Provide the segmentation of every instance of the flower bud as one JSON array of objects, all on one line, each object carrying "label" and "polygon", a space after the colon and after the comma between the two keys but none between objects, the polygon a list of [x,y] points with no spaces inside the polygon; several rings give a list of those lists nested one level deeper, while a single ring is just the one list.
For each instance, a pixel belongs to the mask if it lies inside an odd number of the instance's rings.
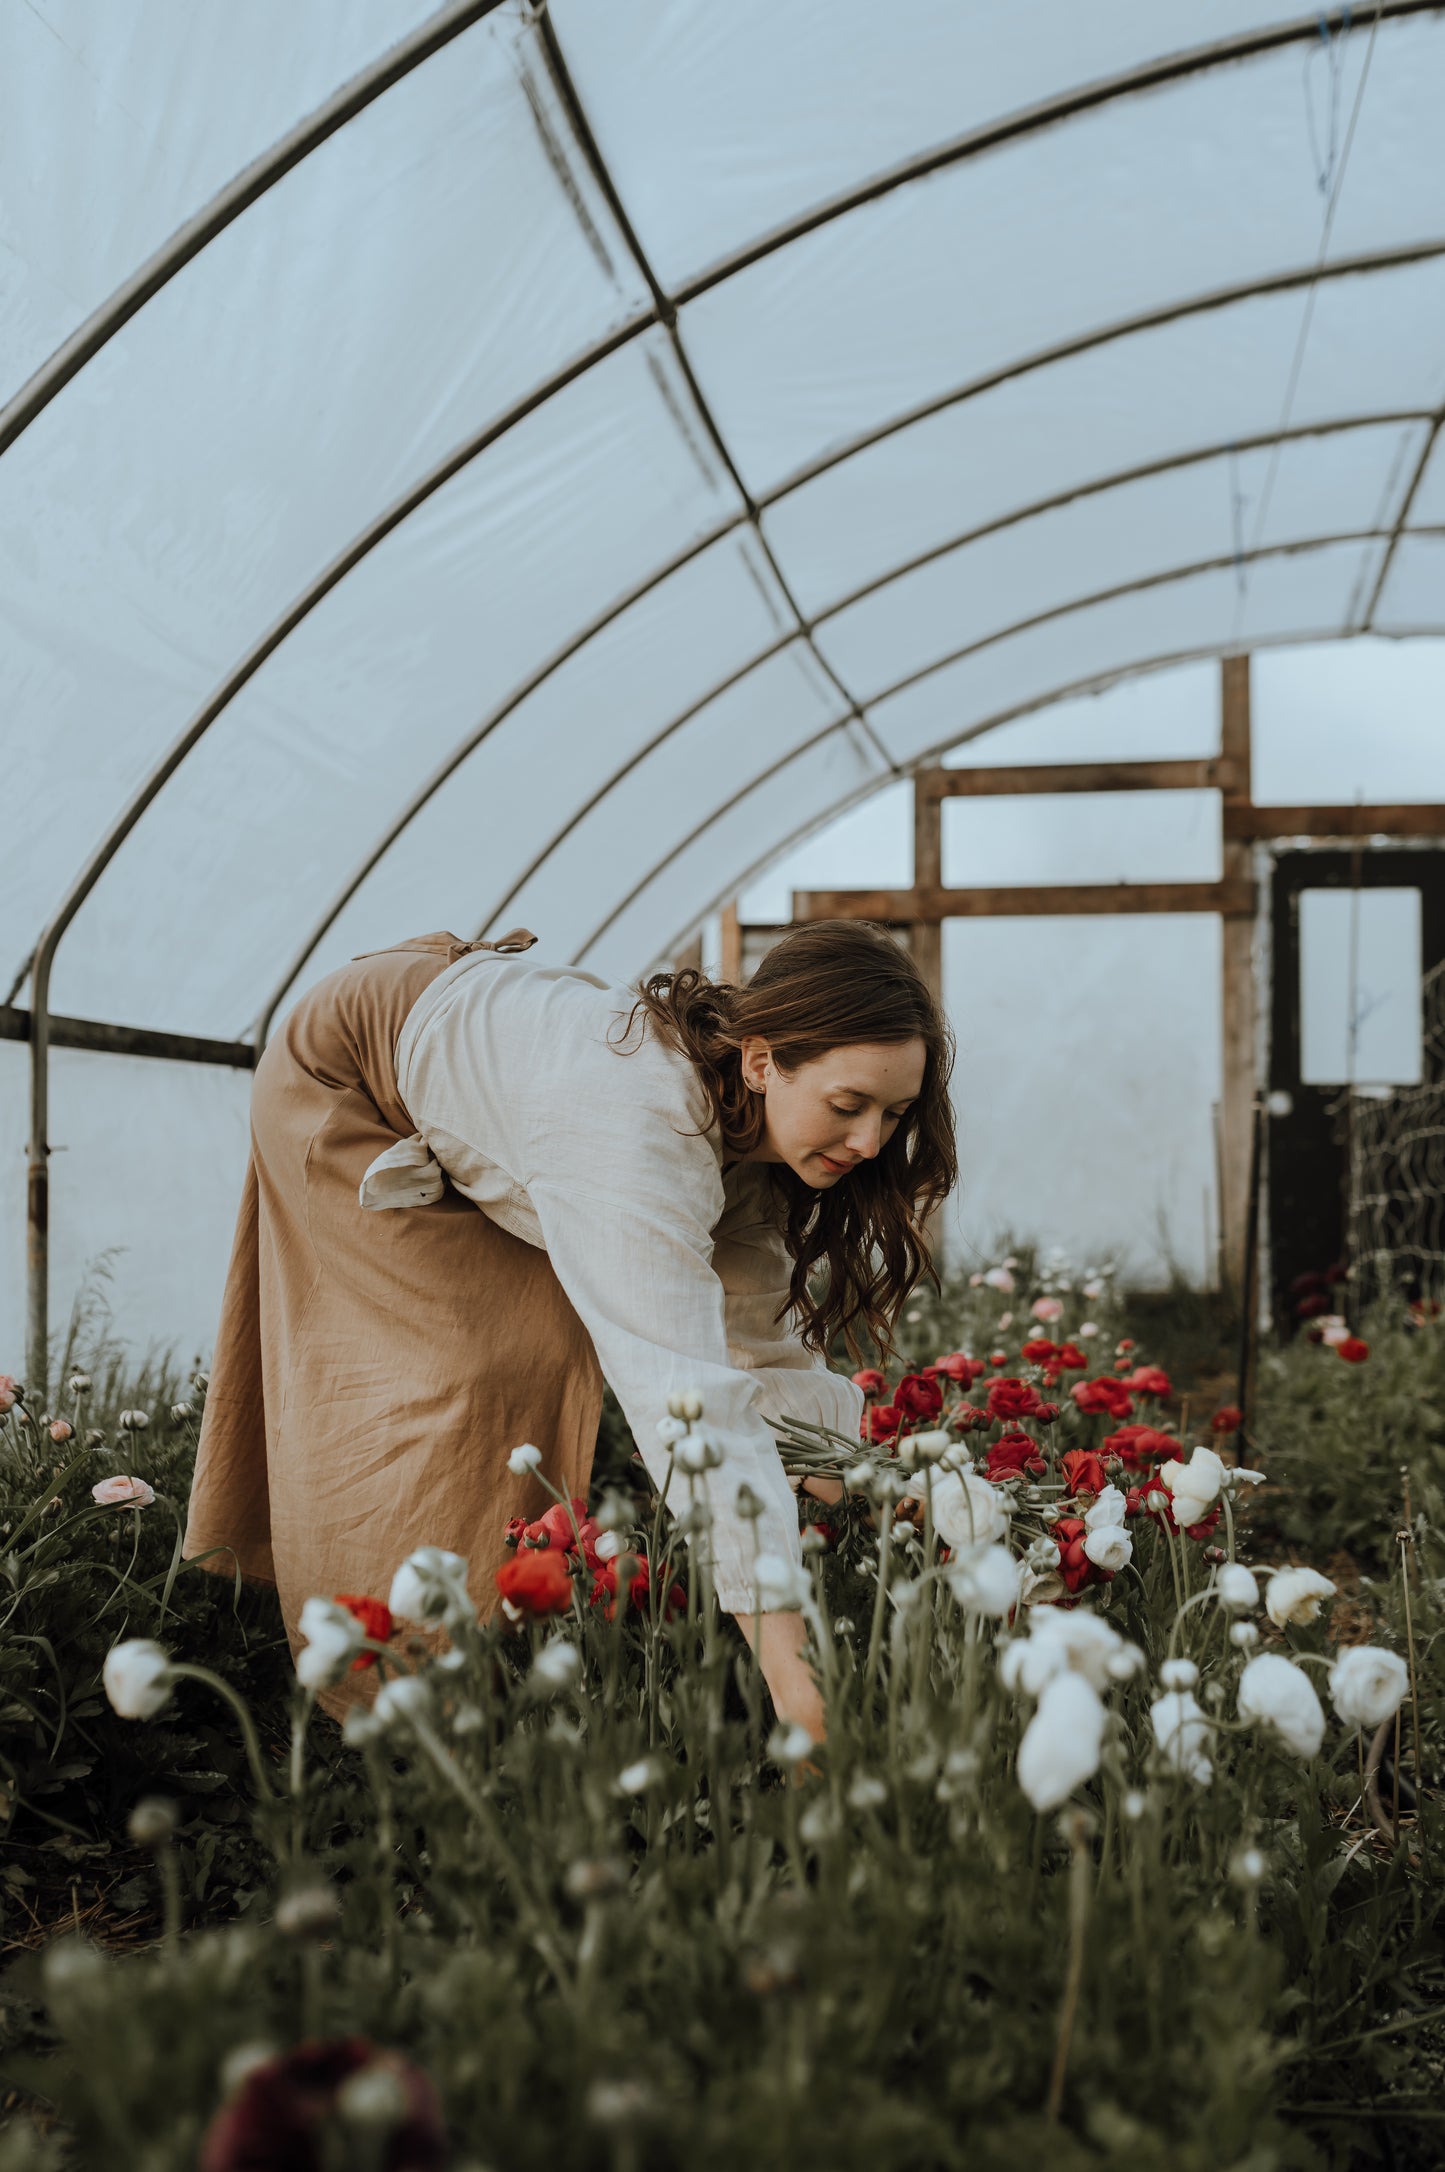
[{"label": "flower bud", "polygon": [[50,1440],[57,1444],[64,1444],[73,1438],[73,1427],[64,1419],[52,1419],[47,1428]]},{"label": "flower bud", "polygon": [[83,1372],[75,1372],[68,1378],[67,1385],[69,1392],[78,1396],[86,1394],[91,1391],[93,1384],[91,1376]]},{"label": "flower bud", "polygon": [[569,1866],[564,1877],[564,1888],[574,1900],[589,1901],[613,1897],[626,1891],[628,1884],[628,1871],[624,1864],[612,1857],[579,1858]]},{"label": "flower bud", "polygon": [[383,2135],[392,2133],[408,2118],[410,2107],[405,2082],[385,2058],[379,2058],[349,2075],[336,2091],[335,2104],[338,2115],[349,2126]]},{"label": "flower bud", "polygon": [[204,1393],[209,1385],[209,1373],[202,1370],[195,1373],[192,1380],[193,1389],[199,1393]]},{"label": "flower bud", "polygon": [[276,1928],[284,1936],[300,1941],[325,1939],[334,1931],[340,1920],[341,1910],[338,1898],[330,1885],[312,1884],[297,1888],[277,1902],[274,1919]]},{"label": "flower bud", "polygon": [[1267,1874],[1267,1859],[1261,1850],[1253,1846],[1246,1846],[1237,1851],[1229,1864],[1229,1877],[1234,1884],[1247,1889],[1258,1885]]},{"label": "flower bud", "polygon": [[167,1797],[147,1796],[137,1801],[130,1814],[127,1826],[129,1837],[135,1845],[155,1849],[167,1844],[175,1834],[180,1821],[178,1805]]},{"label": "flower bud", "polygon": [[735,1499],[735,1509],[738,1516],[748,1521],[755,1521],[764,1514],[764,1504],[751,1486],[744,1482],[738,1487]]},{"label": "flower bud", "polygon": [[1255,1624],[1247,1621],[1237,1621],[1231,1625],[1229,1632],[1230,1643],[1237,1649],[1244,1651],[1252,1650],[1259,1643],[1260,1633]]},{"label": "flower bud", "polygon": [[133,1431],[141,1431],[148,1428],[150,1421],[149,1414],[141,1409],[130,1409],[121,1411],[119,1418],[119,1424],[122,1430]]},{"label": "flower bud", "polygon": [[1199,1671],[1194,1662],[1185,1658],[1167,1659],[1160,1668],[1160,1684],[1166,1691],[1177,1692],[1192,1690],[1199,1681]]},{"label": "flower bud", "polygon": [[193,1407],[189,1402],[182,1401],[170,1406],[170,1417],[174,1423],[183,1423],[192,1419],[195,1415]]},{"label": "flower bud", "polygon": [[699,1391],[693,1389],[674,1393],[668,1397],[668,1411],[672,1417],[692,1423],[701,1419],[704,1409],[703,1400]]},{"label": "flower bud", "polygon": [[91,1429],[84,1435],[84,1444],[87,1448],[98,1449],[105,1447],[106,1443],[106,1436],[103,1430],[97,1429]]},{"label": "flower bud", "polygon": [[508,1457],[507,1468],[514,1475],[524,1477],[540,1470],[543,1459],[541,1450],[533,1444],[525,1443],[514,1449]]},{"label": "flower bud", "polygon": [[676,1415],[670,1415],[658,1421],[655,1431],[664,1446],[674,1446],[686,1437],[688,1428],[682,1418]]}]

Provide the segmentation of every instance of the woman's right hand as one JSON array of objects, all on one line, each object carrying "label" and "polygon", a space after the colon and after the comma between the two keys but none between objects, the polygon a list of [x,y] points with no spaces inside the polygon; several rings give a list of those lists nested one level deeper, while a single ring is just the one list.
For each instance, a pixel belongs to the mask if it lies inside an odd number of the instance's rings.
[{"label": "woman's right hand", "polygon": [[[826,1730],[823,1702],[805,1652],[806,1624],[800,1612],[739,1613],[734,1616],[758,1661],[780,1722],[802,1724],[815,1743],[824,1741]],[[761,1644],[755,1640],[760,1625]]]}]

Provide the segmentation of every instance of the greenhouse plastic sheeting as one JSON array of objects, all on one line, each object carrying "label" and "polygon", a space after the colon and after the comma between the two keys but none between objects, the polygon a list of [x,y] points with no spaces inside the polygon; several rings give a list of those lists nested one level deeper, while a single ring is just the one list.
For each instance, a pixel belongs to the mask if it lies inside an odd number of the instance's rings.
[{"label": "greenhouse plastic sheeting", "polygon": [[[50,1000],[61,1014],[246,1039],[340,959],[425,927],[545,929],[549,952],[629,975],[667,956],[770,857],[910,767],[1118,676],[1246,647],[1445,629],[1445,130],[1445,18],[1414,0],[1303,15],[1203,0],[1040,1],[1027,11],[927,0],[899,15],[868,0],[553,0],[551,5],[332,0],[198,12],[175,0],[0,0],[0,70],[26,89],[0,142],[0,634],[8,830],[0,877],[4,996],[92,853],[115,851],[58,949]],[[138,821],[126,810],[198,717],[215,712]],[[163,254],[256,161],[233,209]],[[44,374],[94,317],[84,357]],[[103,313],[158,251],[145,291]]]}]

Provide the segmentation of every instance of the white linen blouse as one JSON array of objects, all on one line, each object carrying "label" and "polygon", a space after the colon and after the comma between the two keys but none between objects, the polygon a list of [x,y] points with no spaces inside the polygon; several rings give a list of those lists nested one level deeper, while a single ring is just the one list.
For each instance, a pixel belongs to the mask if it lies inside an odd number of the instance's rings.
[{"label": "white linen blouse", "polygon": [[[753,1548],[801,1561],[797,1510],[768,1421],[789,1414],[856,1436],[863,1404],[860,1390],[807,1350],[780,1315],[791,1267],[766,1166],[740,1163],[724,1171],[721,1144],[693,1064],[658,1040],[644,1016],[619,1050],[634,992],[584,971],[494,952],[471,952],[435,977],[408,1013],[395,1050],[398,1091],[417,1133],[371,1165],[360,1188],[363,1207],[416,1207],[441,1196],[441,1172],[503,1229],[544,1250],[589,1334],[655,1484],[663,1486],[669,1452],[657,1432],[672,1393],[696,1389],[704,1403],[703,1428],[725,1457],[706,1477],[717,1599],[731,1613],[754,1610]],[[764,1504],[755,1533],[734,1505],[743,1480]],[[675,1472],[667,1502],[676,1511],[686,1504],[686,1482]]]}]

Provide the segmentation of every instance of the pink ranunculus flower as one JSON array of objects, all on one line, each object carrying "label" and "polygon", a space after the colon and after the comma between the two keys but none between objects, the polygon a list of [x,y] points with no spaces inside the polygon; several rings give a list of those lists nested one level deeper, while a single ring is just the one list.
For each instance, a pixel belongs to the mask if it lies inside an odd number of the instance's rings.
[{"label": "pink ranunculus flower", "polygon": [[64,1444],[73,1438],[73,1428],[68,1421],[57,1419],[51,1422],[48,1428],[49,1439],[56,1444]]},{"label": "pink ranunculus flower", "polygon": [[1030,1308],[1033,1318],[1043,1322],[1053,1322],[1062,1317],[1065,1309],[1063,1301],[1057,1297],[1043,1296],[1034,1301]]},{"label": "pink ranunculus flower", "polygon": [[7,1374],[0,1374],[0,1415],[8,1412],[15,1403],[17,1382],[14,1377]]},{"label": "pink ranunculus flower", "polygon": [[96,1483],[91,1490],[93,1499],[102,1507],[149,1506],[155,1501],[156,1496],[152,1488],[141,1478],[122,1475],[116,1475]]}]

